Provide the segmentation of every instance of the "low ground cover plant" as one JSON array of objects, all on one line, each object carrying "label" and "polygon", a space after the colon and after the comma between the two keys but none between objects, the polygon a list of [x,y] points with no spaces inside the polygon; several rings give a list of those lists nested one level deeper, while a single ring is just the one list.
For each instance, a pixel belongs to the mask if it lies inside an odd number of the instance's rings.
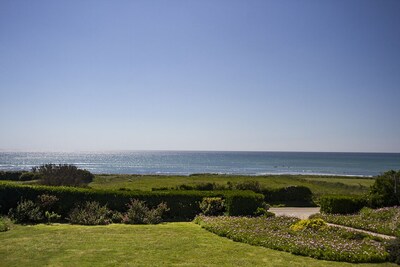
[{"label": "low ground cover plant", "polygon": [[247,218],[249,217],[228,217],[224,216],[216,217],[201,216],[196,217],[195,222],[199,224],[206,229],[221,236],[227,237],[236,241],[262,246],[273,249],[285,251],[300,255],[308,256],[320,259],[335,261],[343,261],[356,263],[365,262],[384,262],[389,258],[385,248],[385,241],[374,239],[366,234],[360,235],[356,232],[334,227],[320,227],[317,229],[306,227],[301,230],[295,231],[290,228],[300,221],[296,218],[279,216],[267,218],[261,217]]},{"label": "low ground cover plant", "polygon": [[395,207],[390,207],[377,209],[373,209],[365,207],[359,213],[351,215],[329,214],[320,214],[313,216],[321,218],[331,223],[342,225],[365,230],[382,234],[390,235],[394,236],[395,235],[400,236],[400,206]]}]

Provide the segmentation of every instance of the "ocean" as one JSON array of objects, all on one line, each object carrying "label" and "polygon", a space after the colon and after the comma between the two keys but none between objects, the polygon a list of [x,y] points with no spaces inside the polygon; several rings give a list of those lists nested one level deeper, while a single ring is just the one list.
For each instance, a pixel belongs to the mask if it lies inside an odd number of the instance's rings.
[{"label": "ocean", "polygon": [[75,152],[71,153],[51,152],[0,152],[0,170],[29,170],[33,167],[48,163],[60,164],[72,164],[95,173],[114,174],[138,174],[187,175],[197,173],[208,173],[254,175],[279,174],[341,175],[346,176],[374,176],[391,169],[400,170],[400,153],[336,153],[314,152],[219,152],[197,151],[123,151],[121,152]]}]

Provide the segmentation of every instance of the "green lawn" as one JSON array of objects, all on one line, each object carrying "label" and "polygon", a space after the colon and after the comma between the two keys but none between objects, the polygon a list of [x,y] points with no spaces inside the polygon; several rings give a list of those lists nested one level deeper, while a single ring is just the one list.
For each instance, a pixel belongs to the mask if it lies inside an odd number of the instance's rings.
[{"label": "green lawn", "polygon": [[[193,223],[168,223],[159,225],[120,225],[98,226],[46,225],[24,226],[14,226],[9,232],[0,232],[0,266],[108,266],[112,265],[117,266],[311,266],[352,266],[351,264],[323,261],[268,249],[235,242],[208,232]],[[396,266],[387,263],[383,264],[357,264],[357,266]]]},{"label": "green lawn", "polygon": [[357,177],[336,177],[322,176],[292,175],[249,176],[221,175],[207,175],[185,176],[166,176],[144,175],[96,175],[95,180],[89,185],[93,188],[111,188],[116,189],[125,188],[143,190],[149,191],[153,188],[168,187],[174,187],[181,184],[187,184],[192,185],[198,183],[205,183],[209,182],[224,185],[229,181],[234,182],[239,182],[247,180],[254,180],[259,182],[264,186],[273,188],[277,188],[294,185],[301,185],[309,187],[316,196],[327,194],[362,194],[368,192],[370,186],[374,183],[374,179]]}]

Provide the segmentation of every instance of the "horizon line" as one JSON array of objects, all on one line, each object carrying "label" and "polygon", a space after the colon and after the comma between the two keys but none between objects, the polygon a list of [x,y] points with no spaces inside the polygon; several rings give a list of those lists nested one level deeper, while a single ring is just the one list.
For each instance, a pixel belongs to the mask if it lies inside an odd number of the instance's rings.
[{"label": "horizon line", "polygon": [[400,154],[400,152],[381,152],[373,151],[375,152],[367,151],[316,151],[294,150],[202,150],[176,149],[119,149],[97,150],[33,150],[11,149],[0,149],[0,153],[101,153],[132,152],[206,152],[223,152],[227,153],[232,152],[265,153],[346,153],[369,154]]}]

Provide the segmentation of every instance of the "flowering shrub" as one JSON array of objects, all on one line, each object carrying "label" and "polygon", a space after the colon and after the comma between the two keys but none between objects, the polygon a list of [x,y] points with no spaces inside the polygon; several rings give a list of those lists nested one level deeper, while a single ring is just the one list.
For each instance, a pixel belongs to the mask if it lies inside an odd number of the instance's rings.
[{"label": "flowering shrub", "polygon": [[92,202],[88,201],[74,208],[70,213],[68,219],[71,224],[92,225],[106,225],[111,223],[111,218],[112,212],[105,206],[101,206],[98,202],[92,201]]},{"label": "flowering shrub", "polygon": [[161,223],[163,219],[163,215],[169,210],[167,206],[164,202],[160,203],[156,208],[152,209],[149,208],[144,201],[141,201],[137,199],[131,199],[130,203],[127,204],[128,208],[127,212],[125,213],[122,222],[129,224],[156,224]]},{"label": "flowering shrub", "polygon": [[308,256],[320,259],[336,261],[343,261],[356,263],[363,262],[385,262],[388,258],[388,254],[385,249],[385,243],[366,235],[361,238],[345,238],[352,235],[352,231],[335,227],[327,227],[321,228],[317,231],[313,229],[306,228],[301,231],[294,231],[290,229],[290,226],[298,222],[298,218],[280,216],[267,218],[259,217],[247,218],[249,217],[225,217],[227,216],[214,217],[198,216],[194,221],[206,229],[221,236],[227,237],[236,241],[262,246],[273,249],[290,252],[294,254]]},{"label": "flowering shrub", "polygon": [[364,208],[357,214],[352,215],[324,214],[318,214],[317,216],[323,219],[328,222],[336,224],[343,225],[355,228],[366,230],[373,232],[389,235],[400,235],[400,207],[390,207],[388,208],[382,208],[378,209]]},{"label": "flowering shrub", "polygon": [[322,228],[326,227],[326,222],[323,220],[319,218],[315,219],[309,219],[301,220],[290,226],[290,229],[294,231],[301,231],[305,229],[319,230]]},{"label": "flowering shrub", "polygon": [[207,198],[203,198],[202,202],[200,204],[200,210],[201,208],[203,214],[209,216],[215,216],[222,215],[224,211],[224,201],[222,198],[218,197],[205,197]]},{"label": "flowering shrub", "polygon": [[20,201],[15,209],[10,209],[9,214],[8,214],[11,220],[15,223],[37,223],[42,222],[43,218],[43,214],[40,208],[37,204],[30,200],[24,200],[20,199],[22,200]]}]

